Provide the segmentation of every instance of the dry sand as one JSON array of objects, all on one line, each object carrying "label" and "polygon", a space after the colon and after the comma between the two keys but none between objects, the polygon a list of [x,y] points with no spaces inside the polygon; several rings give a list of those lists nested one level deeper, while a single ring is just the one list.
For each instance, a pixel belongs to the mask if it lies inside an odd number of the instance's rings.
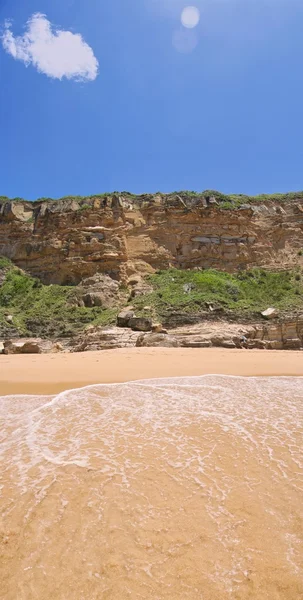
[{"label": "dry sand", "polygon": [[117,383],[150,378],[184,376],[196,376],[206,374],[220,374],[246,376],[303,376],[303,352],[297,351],[228,350],[223,349],[141,348],[131,348],[104,351],[68,354],[28,355],[9,355],[0,357],[0,395],[15,394],[54,394],[69,389],[99,383]]}]

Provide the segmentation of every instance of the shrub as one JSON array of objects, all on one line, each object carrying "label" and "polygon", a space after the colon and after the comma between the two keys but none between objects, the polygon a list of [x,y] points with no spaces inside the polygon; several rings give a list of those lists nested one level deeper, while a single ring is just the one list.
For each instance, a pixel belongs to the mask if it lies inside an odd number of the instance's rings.
[{"label": "shrub", "polygon": [[0,269],[2,269],[7,268],[12,266],[12,262],[7,258],[3,256],[0,256]]}]

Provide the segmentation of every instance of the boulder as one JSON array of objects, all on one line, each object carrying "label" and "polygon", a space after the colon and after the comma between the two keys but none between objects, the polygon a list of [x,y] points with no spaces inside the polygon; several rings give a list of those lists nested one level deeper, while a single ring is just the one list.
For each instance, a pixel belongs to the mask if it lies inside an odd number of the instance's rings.
[{"label": "boulder", "polygon": [[6,316],[6,320],[8,323],[12,323],[13,321],[13,317],[12,315],[8,315]]},{"label": "boulder", "polygon": [[135,317],[135,316],[131,318],[129,322],[129,326],[132,330],[137,331],[151,331],[152,329],[152,321],[150,318],[144,317]]},{"label": "boulder", "polygon": [[161,333],[152,333],[150,334],[143,334],[138,337],[136,344],[137,347],[179,347],[179,343],[177,339],[170,335],[165,334]]},{"label": "boulder", "polygon": [[0,354],[4,354],[4,342],[0,341]]},{"label": "boulder", "polygon": [[90,292],[86,294],[83,297],[84,306],[86,307],[103,306],[104,298],[102,294],[97,292]]},{"label": "boulder", "polygon": [[20,339],[8,340],[4,341],[4,354],[36,354],[52,352],[51,351],[54,343],[50,340],[43,340],[39,338],[22,338]]},{"label": "boulder", "polygon": [[117,323],[118,327],[130,327],[130,321],[135,317],[135,313],[132,310],[124,309],[119,314],[117,318]]},{"label": "boulder", "polygon": [[105,308],[110,308],[116,305],[119,298],[119,283],[107,275],[96,273],[94,276],[87,278],[82,281],[81,286],[83,289],[83,295],[82,299],[85,306],[90,307],[97,306],[101,306]]},{"label": "boulder", "polygon": [[262,316],[267,319],[272,319],[278,316],[279,312],[278,309],[271,307],[261,313]]}]

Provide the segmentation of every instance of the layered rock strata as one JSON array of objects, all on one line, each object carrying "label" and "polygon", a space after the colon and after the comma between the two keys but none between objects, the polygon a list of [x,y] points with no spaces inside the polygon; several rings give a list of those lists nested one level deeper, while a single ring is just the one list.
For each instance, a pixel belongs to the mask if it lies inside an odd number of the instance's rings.
[{"label": "layered rock strata", "polygon": [[256,266],[279,269],[290,268],[297,264],[303,264],[303,198],[283,203],[273,202],[246,204],[234,209],[223,209],[218,202],[201,197],[179,196],[163,197],[159,195],[128,199],[122,196],[112,196],[90,199],[84,204],[72,199],[31,203],[22,201],[1,202],[0,207],[0,254],[12,259],[15,264],[41,279],[43,283],[75,284],[98,273],[106,274],[117,280],[126,281],[135,274],[144,274],[172,266],[180,268],[216,268],[231,272]]},{"label": "layered rock strata", "polygon": [[295,319],[267,324],[241,324],[222,322],[206,322],[190,326],[185,326],[172,329],[167,332],[161,328],[153,332],[144,333],[133,330],[129,327],[98,327],[90,326],[77,338],[54,341],[37,339],[20,339],[8,340],[0,344],[0,353],[11,354],[62,352],[81,352],[91,350],[99,350],[135,347],[155,347],[159,346],[170,347],[220,347],[227,348],[303,350],[303,315]]}]

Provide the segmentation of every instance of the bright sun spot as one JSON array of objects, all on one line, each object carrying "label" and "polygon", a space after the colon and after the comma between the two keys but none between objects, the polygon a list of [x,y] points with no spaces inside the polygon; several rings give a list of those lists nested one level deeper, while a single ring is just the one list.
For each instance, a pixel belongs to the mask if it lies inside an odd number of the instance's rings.
[{"label": "bright sun spot", "polygon": [[183,9],[181,16],[181,21],[183,25],[184,26],[188,28],[192,28],[196,27],[199,22],[200,18],[200,13],[198,9],[194,6],[189,6]]}]

